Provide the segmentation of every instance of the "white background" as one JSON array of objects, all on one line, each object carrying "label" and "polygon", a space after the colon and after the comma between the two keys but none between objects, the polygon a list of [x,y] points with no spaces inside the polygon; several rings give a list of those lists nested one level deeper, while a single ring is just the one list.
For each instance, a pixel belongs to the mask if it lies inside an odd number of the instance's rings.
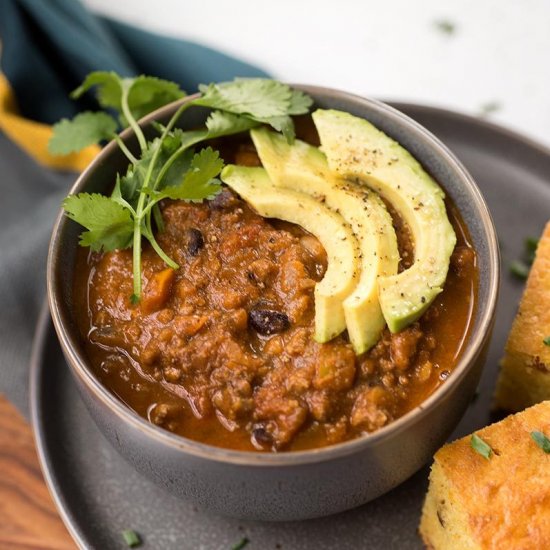
[{"label": "white background", "polygon": [[[281,80],[336,87],[363,95],[432,104],[478,115],[486,104],[497,103],[499,108],[489,115],[492,119],[550,145],[550,0],[456,0],[452,2],[439,0],[255,0],[194,0],[84,0],[94,11],[165,34],[192,40],[218,49],[260,66]],[[442,21],[451,23],[455,29],[450,33],[442,31],[437,24]]]}]

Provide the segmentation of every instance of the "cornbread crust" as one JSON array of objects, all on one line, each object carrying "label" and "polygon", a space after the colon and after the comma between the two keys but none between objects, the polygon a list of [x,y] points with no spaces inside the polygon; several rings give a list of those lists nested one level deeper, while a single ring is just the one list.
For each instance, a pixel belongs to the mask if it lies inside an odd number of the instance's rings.
[{"label": "cornbread crust", "polygon": [[534,263],[532,265],[524,293],[508,339],[495,394],[494,407],[515,412],[550,398],[550,346],[545,345],[543,340],[550,335],[550,223],[549,221],[539,242]]},{"label": "cornbread crust", "polygon": [[470,445],[470,435],[443,447],[436,453],[430,476],[430,485],[424,506],[420,526],[420,533],[426,546],[435,550],[468,550],[472,549],[525,550],[550,548],[550,454],[546,454],[530,437],[531,431],[541,431],[550,437],[550,401],[546,401],[476,432],[494,451],[488,460],[477,453]]}]

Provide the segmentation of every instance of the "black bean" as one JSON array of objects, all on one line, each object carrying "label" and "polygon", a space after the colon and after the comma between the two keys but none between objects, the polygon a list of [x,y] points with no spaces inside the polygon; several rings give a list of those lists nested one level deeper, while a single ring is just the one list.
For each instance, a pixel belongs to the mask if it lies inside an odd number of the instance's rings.
[{"label": "black bean", "polygon": [[195,228],[190,228],[187,233],[188,233],[188,251],[192,256],[196,256],[200,250],[204,247],[204,238],[201,231]]},{"label": "black bean", "polygon": [[239,201],[231,191],[227,189],[223,189],[216,197],[208,202],[209,208],[216,210],[221,210],[228,209],[238,204]]},{"label": "black bean", "polygon": [[254,440],[258,445],[263,446],[271,446],[273,443],[273,439],[271,434],[263,427],[257,427],[252,432],[252,436]]},{"label": "black bean", "polygon": [[269,335],[285,331],[290,327],[290,322],[288,316],[285,314],[277,311],[266,309],[252,309],[249,313],[249,324],[257,333],[264,335]]}]

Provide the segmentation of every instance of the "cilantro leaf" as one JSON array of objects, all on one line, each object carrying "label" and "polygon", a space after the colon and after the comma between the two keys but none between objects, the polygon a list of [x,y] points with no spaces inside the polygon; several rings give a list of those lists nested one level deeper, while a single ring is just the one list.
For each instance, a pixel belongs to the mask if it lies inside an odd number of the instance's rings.
[{"label": "cilantro leaf", "polygon": [[178,84],[165,80],[154,77],[146,76],[139,76],[134,79],[129,92],[128,99],[129,106],[134,118],[139,119],[159,108],[179,99],[186,95],[184,91],[180,89]]},{"label": "cilantro leaf", "polygon": [[99,103],[103,108],[110,108],[116,110],[119,114],[123,125],[127,127],[128,123],[122,113],[122,97],[124,89],[128,89],[128,105],[133,117],[137,120],[159,108],[185,96],[185,94],[176,83],[150,76],[139,76],[135,78],[122,78],[113,72],[96,71],[88,75],[85,80],[77,89],[72,92],[71,97],[78,98],[92,88],[96,87],[96,96]]},{"label": "cilantro leaf", "polygon": [[96,97],[100,105],[105,108],[112,108],[120,112],[121,110],[121,101],[123,88],[125,79],[113,72],[100,71],[96,71],[87,75],[83,83],[71,93],[71,99],[77,99],[93,87],[96,87]]},{"label": "cilantro leaf", "polygon": [[[204,94],[193,102],[198,105],[208,106],[226,113],[213,112],[207,122],[207,127],[213,131],[220,127],[224,127],[228,130],[220,135],[226,135],[254,127],[258,123],[269,124],[277,131],[282,132],[290,144],[294,141],[295,134],[294,125],[290,115],[306,114],[314,101],[301,91],[291,89],[288,85],[268,79],[236,79],[235,81],[219,84],[202,85],[198,88]],[[229,113],[240,116],[239,118],[222,116]],[[234,131],[230,131],[231,121],[235,124]]]},{"label": "cilantro leaf", "polygon": [[177,128],[170,133],[177,138],[179,143],[179,148],[188,148],[194,145],[212,137],[207,129],[197,130],[189,130],[187,131]]},{"label": "cilantro leaf", "polygon": [[63,202],[63,207],[68,217],[83,226],[88,230],[82,233],[80,239],[81,246],[88,246],[95,251],[127,248],[131,244],[134,227],[130,211],[110,198],[99,194],[82,193],[77,195],[69,195]]},{"label": "cilantro leaf", "polygon": [[188,172],[190,168],[194,154],[194,149],[185,149],[172,163],[164,175],[157,189],[162,189],[168,186],[180,185],[182,179],[182,175]]},{"label": "cilantro leaf", "polygon": [[289,144],[293,144],[295,137],[295,130],[293,121],[290,116],[278,116],[274,117],[271,117],[261,120],[261,122],[271,125],[276,131],[281,132],[286,139]]},{"label": "cilantro leaf", "polygon": [[309,110],[313,103],[313,99],[309,96],[303,92],[298,90],[292,90],[292,94],[290,100],[289,106],[287,112],[290,115],[296,115],[307,114]]},{"label": "cilantro leaf", "polygon": [[153,142],[149,143],[148,147],[143,153],[137,163],[129,165],[126,174],[121,177],[119,189],[120,194],[123,199],[134,205],[143,186],[148,168],[154,154],[156,148],[160,146],[160,138],[156,138]]},{"label": "cilantro leaf", "polygon": [[475,433],[471,437],[470,444],[473,450],[475,451],[486,459],[489,459],[493,451],[489,445]]},{"label": "cilantro leaf", "polygon": [[289,86],[274,80],[258,78],[246,78],[218,84],[200,85],[199,88],[203,95],[194,101],[195,104],[231,112],[237,114],[247,114],[254,117],[263,118],[275,116],[286,115],[291,100],[292,92]]},{"label": "cilantro leaf", "polygon": [[117,129],[117,123],[111,116],[106,113],[100,112],[88,112],[79,113],[71,120],[67,119],[63,119],[53,126],[53,133],[48,144],[48,149],[50,153],[60,155],[65,155],[82,149],[90,145],[95,144],[103,140],[112,138]]},{"label": "cilantro leaf", "polygon": [[219,179],[215,178],[209,180],[201,179],[193,182],[186,178],[182,184],[178,186],[167,186],[160,194],[160,198],[168,198],[174,200],[182,200],[187,202],[200,203],[205,200],[212,200],[221,190],[221,183]]},{"label": "cilantro leaf", "polygon": [[[168,160],[176,150],[189,140],[187,133],[180,130],[177,130],[162,141],[159,137],[148,143],[148,147],[136,164],[130,165],[126,173],[120,180],[119,192],[122,198],[134,206],[140,192],[142,191],[148,169],[156,150],[160,148],[156,164],[153,168],[150,182],[154,183]],[[158,188],[159,190],[168,185],[173,185],[181,183],[182,175],[189,170],[193,153],[192,149],[188,149],[176,158],[166,172]],[[199,137],[204,138],[206,132],[202,131]]]},{"label": "cilantro leaf", "polygon": [[208,136],[209,138],[225,136],[246,131],[259,125],[261,123],[245,116],[219,111],[213,111],[206,121],[206,126],[209,132]]},{"label": "cilantro leaf", "polygon": [[533,440],[545,453],[550,454],[550,440],[543,432],[537,431],[532,431],[530,435]]},{"label": "cilantro leaf", "polygon": [[221,189],[221,184],[216,178],[219,174],[224,164],[217,151],[207,147],[194,155],[191,161],[189,170],[185,174],[179,185],[170,185],[165,187],[161,193],[156,196],[160,201],[160,198],[167,198],[183,200],[194,202],[201,202],[205,199],[212,199]]}]

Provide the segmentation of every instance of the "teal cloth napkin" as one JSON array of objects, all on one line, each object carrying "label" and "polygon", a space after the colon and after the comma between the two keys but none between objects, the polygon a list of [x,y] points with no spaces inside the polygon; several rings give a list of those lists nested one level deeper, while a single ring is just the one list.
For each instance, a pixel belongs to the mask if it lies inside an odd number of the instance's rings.
[{"label": "teal cloth napkin", "polygon": [[[0,0],[0,39],[2,46],[0,66],[15,91],[21,115],[37,121],[52,123],[63,117],[71,117],[79,110],[97,107],[91,95],[76,103],[68,99],[68,93],[78,86],[87,73],[96,70],[113,70],[123,75],[148,74],[178,82],[186,91],[195,92],[198,83],[229,80],[237,76],[267,76],[262,70],[219,52],[190,42],[159,36],[118,22],[93,15],[77,0]],[[24,414],[28,413],[27,399],[28,367],[32,337],[40,309],[45,297],[45,262],[52,225],[61,201],[77,174],[58,173],[38,165],[0,133],[0,219],[2,223],[0,234],[0,392],[8,396]]]},{"label": "teal cloth napkin", "polygon": [[148,74],[178,82],[185,91],[195,92],[199,83],[229,80],[237,76],[268,76],[262,70],[209,48],[189,42],[150,33],[114,20],[93,16],[80,2],[72,0],[0,0],[0,38],[2,42],[1,68],[15,91],[21,112],[24,116],[41,122],[54,123],[63,116],[73,116],[77,111],[93,107],[90,96],[75,104],[67,95],[79,85],[88,73],[95,70],[112,70],[124,75]]}]

